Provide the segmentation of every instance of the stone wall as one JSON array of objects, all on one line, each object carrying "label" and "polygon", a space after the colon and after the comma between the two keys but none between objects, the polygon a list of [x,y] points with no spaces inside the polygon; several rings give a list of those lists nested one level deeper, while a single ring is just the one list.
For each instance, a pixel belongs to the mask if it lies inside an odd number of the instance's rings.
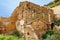
[{"label": "stone wall", "polygon": [[[50,9],[46,7],[43,7],[33,3],[25,1],[26,2],[21,2],[19,5],[14,11],[11,16],[7,18],[3,18],[3,16],[0,20],[1,22],[2,20],[2,24],[3,24],[6,26],[6,33],[10,33],[9,32],[17,29],[18,31],[23,33],[25,37],[26,40],[31,40],[35,38],[37,40],[41,39],[43,32],[44,34],[46,30],[51,27],[52,26],[50,26],[52,22],[53,22],[55,18],[54,15],[53,10]],[[6,24],[3,23],[8,23]],[[4,27],[5,26],[3,26],[3,27]],[[2,31],[2,30],[1,29],[1,31]]]},{"label": "stone wall", "polygon": [[[16,27],[19,32],[22,32],[24,35],[26,40],[33,40],[35,38],[37,40],[41,39],[43,32],[44,34],[47,29],[48,31],[48,28],[52,27],[50,26],[53,21],[54,21],[55,17],[53,16],[55,16],[53,12],[53,10],[49,9],[50,8],[40,6],[30,2],[25,1],[27,2],[21,2],[19,6],[18,5],[18,10],[19,10],[21,11],[17,11],[19,15],[18,16],[17,25],[16,23],[17,26]],[[21,26],[21,22],[24,22],[22,24]],[[22,20],[23,21],[21,21],[21,20]],[[22,30],[20,30],[20,29],[21,29]],[[19,30],[18,30],[18,29],[19,29]]]}]

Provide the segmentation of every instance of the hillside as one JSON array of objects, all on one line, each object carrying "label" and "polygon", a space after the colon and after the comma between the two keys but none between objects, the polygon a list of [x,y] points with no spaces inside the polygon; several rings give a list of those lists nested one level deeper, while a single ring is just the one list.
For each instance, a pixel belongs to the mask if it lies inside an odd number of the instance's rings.
[{"label": "hillside", "polygon": [[60,5],[60,0],[54,0],[54,1],[47,4],[45,6],[51,7],[52,8],[56,6]]}]

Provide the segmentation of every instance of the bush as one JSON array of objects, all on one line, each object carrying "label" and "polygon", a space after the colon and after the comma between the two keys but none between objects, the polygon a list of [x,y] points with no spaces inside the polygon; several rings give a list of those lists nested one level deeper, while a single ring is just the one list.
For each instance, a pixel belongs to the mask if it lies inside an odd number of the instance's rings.
[{"label": "bush", "polygon": [[19,37],[22,37],[23,35],[24,34],[20,33],[16,30],[12,32],[11,35]]},{"label": "bush", "polygon": [[8,36],[0,35],[0,40],[25,40],[23,38],[19,38],[14,36],[10,36],[12,35]]},{"label": "bush", "polygon": [[60,19],[56,20],[55,19],[54,24],[58,26],[60,25]]},{"label": "bush", "polygon": [[50,35],[48,34],[46,38],[42,40],[60,40],[60,30],[54,30],[54,34]]},{"label": "bush", "polygon": [[44,33],[42,37],[43,39],[47,38],[48,35],[50,35],[50,36],[54,34],[54,31],[52,30],[47,30],[45,34]]}]

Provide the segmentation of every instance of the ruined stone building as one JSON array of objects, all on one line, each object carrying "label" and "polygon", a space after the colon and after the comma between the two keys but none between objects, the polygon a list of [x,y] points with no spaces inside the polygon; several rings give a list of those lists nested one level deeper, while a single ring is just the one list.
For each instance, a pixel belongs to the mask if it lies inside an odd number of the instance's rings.
[{"label": "ruined stone building", "polygon": [[[40,6],[36,4],[30,2],[24,1],[26,2],[20,2],[19,6],[17,7],[16,8],[12,14],[9,18],[5,18],[1,17],[0,20],[1,25],[2,24],[0,27],[1,32],[2,31],[6,31],[3,33],[7,33],[8,31],[8,33],[16,29],[20,32],[22,32],[24,36],[25,40],[40,40],[42,36],[42,34],[44,34],[46,30],[50,29],[51,28],[51,24],[54,20],[55,19],[54,16],[53,10],[52,10],[49,8]],[[1,30],[3,26],[3,29],[5,26],[5,30]]]}]

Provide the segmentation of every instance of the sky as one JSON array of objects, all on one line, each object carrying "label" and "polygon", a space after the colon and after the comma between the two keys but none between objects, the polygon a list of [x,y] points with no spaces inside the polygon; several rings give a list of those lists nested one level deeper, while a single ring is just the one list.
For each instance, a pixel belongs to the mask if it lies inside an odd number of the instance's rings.
[{"label": "sky", "polygon": [[[7,17],[9,17],[17,6],[20,4],[18,3],[25,1],[25,0],[0,0],[0,16]],[[53,1],[54,0],[26,0],[28,1],[29,1],[42,6],[49,3]]]}]

